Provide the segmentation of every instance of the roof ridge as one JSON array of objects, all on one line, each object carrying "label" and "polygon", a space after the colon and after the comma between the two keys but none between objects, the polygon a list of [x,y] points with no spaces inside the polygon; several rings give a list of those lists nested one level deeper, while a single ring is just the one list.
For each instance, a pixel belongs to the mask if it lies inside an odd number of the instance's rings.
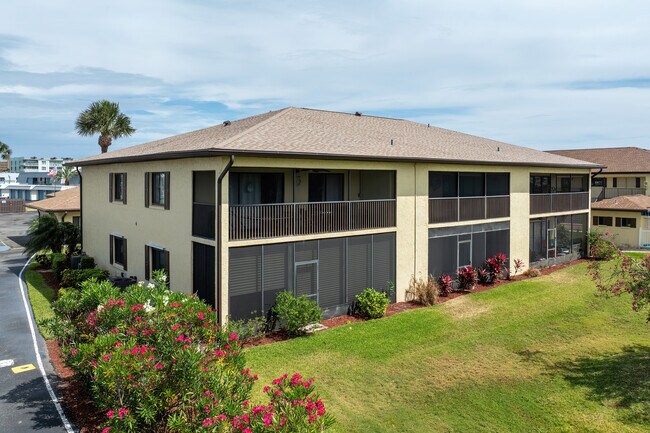
[{"label": "roof ridge", "polygon": [[600,150],[623,149],[636,149],[646,151],[650,151],[650,149],[646,149],[641,147],[635,146],[615,146],[611,147],[607,147],[589,148],[582,148],[566,149],[562,149],[546,150],[545,152],[553,152],[574,151],[585,151]]},{"label": "roof ridge", "polygon": [[[274,114],[268,118],[236,134],[220,143],[219,144],[219,148],[230,143],[235,140],[245,136],[251,132],[257,130],[263,125],[269,122],[273,119],[280,117],[291,110],[296,108],[294,107],[287,107],[280,109]],[[240,120],[244,120],[254,116],[250,116]]]}]

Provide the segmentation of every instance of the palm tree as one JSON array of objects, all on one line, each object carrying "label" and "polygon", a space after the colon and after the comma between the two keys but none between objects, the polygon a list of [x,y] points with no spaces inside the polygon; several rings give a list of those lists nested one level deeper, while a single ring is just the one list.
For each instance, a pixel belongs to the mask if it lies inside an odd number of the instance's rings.
[{"label": "palm tree", "polygon": [[50,213],[42,215],[31,222],[28,231],[29,237],[25,246],[25,253],[31,255],[45,249],[50,249],[55,253],[60,253],[66,245],[70,255],[80,240],[79,235],[79,230],[76,226],[69,222],[59,222],[56,216]]},{"label": "palm tree", "polygon": [[100,100],[90,104],[88,108],[80,113],[76,121],[76,129],[78,133],[83,136],[91,136],[97,133],[100,134],[98,141],[102,153],[106,153],[113,140],[125,136],[129,136],[135,132],[135,129],[131,127],[131,122],[129,117],[120,112],[119,104],[105,100]]},{"label": "palm tree", "polygon": [[9,160],[12,153],[10,147],[6,144],[0,141],[0,159],[7,160]]},{"label": "palm tree", "polygon": [[54,178],[59,181],[63,180],[65,185],[68,186],[70,183],[70,179],[71,179],[77,175],[76,171],[73,168],[69,167],[63,167],[61,170],[57,171],[57,172]]}]

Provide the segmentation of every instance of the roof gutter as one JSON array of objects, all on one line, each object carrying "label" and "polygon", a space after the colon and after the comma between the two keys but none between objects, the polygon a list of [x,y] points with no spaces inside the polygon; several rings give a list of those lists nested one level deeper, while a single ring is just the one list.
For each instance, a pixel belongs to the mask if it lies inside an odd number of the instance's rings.
[{"label": "roof gutter", "polygon": [[217,244],[217,251],[216,255],[217,259],[217,280],[216,301],[217,315],[219,319],[219,323],[223,325],[221,318],[221,288],[222,266],[222,256],[221,252],[222,248],[222,235],[221,231],[222,221],[222,181],[233,165],[235,159],[235,155],[230,155],[230,159],[223,170],[220,174],[217,181],[217,226],[216,230]]},{"label": "roof gutter", "polygon": [[598,171],[594,173],[591,174],[591,178],[593,179],[594,178],[598,175],[602,173],[604,169],[604,167],[600,167]]},{"label": "roof gutter", "polygon": [[237,150],[239,151],[213,149],[215,150],[187,151],[169,152],[155,154],[104,158],[86,161],[74,161],[68,164],[77,166],[96,165],[131,162],[165,160],[187,158],[223,156],[231,155],[257,157],[286,158],[364,161],[439,163],[473,165],[494,165],[540,167],[554,167],[584,169],[600,169],[605,167],[596,163],[580,165],[565,163],[551,163],[529,162],[467,160],[456,159],[432,158],[356,155],[344,155],[313,153],[295,152],[253,151]]}]

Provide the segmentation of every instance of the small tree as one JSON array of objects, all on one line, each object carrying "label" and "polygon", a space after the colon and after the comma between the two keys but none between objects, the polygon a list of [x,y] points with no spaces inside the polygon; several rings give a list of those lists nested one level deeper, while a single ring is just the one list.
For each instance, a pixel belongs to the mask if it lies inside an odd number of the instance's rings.
[{"label": "small tree", "polygon": [[54,178],[59,181],[63,181],[66,186],[70,185],[70,180],[77,175],[76,171],[73,168],[69,167],[63,167],[61,170],[57,171],[57,172]]},{"label": "small tree", "polygon": [[31,222],[28,231],[29,238],[26,244],[26,254],[34,254],[40,251],[49,249],[56,253],[60,253],[66,245],[68,254],[70,254],[80,240],[80,235],[78,227],[71,223],[67,222],[59,222],[55,215],[50,213],[39,217]]},{"label": "small tree", "polygon": [[12,152],[9,146],[6,144],[0,141],[0,159],[9,160],[11,156]]},{"label": "small tree", "polygon": [[[639,260],[625,255],[621,255],[620,259],[604,261],[594,261],[589,266],[590,277],[595,281],[598,292],[606,296],[619,296],[624,293],[628,293],[632,295],[632,307],[634,311],[640,311],[650,307],[650,255]],[[650,311],[648,314],[648,320],[650,323]]]}]

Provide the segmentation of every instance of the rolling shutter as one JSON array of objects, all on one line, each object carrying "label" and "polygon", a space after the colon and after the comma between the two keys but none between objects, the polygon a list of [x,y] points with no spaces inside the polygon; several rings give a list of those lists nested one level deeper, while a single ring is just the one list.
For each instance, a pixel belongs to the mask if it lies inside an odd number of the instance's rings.
[{"label": "rolling shutter", "polygon": [[335,238],[333,239],[324,239],[319,241],[319,281],[318,288],[319,292],[318,297],[320,308],[328,308],[338,306],[346,303],[345,296],[345,275],[346,269],[345,246],[345,238]]},{"label": "rolling shutter", "polygon": [[165,199],[164,208],[167,210],[171,209],[170,208],[170,172],[165,172]]},{"label": "rolling shutter", "polygon": [[123,201],[122,202],[123,204],[127,204],[127,173],[123,173],[122,176],[123,176],[122,189],[122,197]]},{"label": "rolling shutter", "polygon": [[[372,250],[373,256],[373,283],[373,288],[377,290],[384,291],[388,289],[395,281],[395,234],[388,233],[373,236],[373,246]],[[392,293],[391,295],[393,302],[395,293]]]},{"label": "rolling shutter", "polygon": [[347,302],[351,303],[355,301],[355,296],[360,293],[365,289],[371,287],[372,283],[371,266],[372,268],[371,257],[371,236],[356,236],[348,238],[348,255],[347,259],[348,265],[348,275]]},{"label": "rolling shutter", "polygon": [[151,175],[150,172],[145,172],[144,175],[144,203],[147,208],[150,206],[150,195],[149,191],[150,187],[150,179]]},{"label": "rolling shutter", "polygon": [[109,202],[113,202],[114,192],[113,194],[114,182],[114,173],[109,173]]}]

